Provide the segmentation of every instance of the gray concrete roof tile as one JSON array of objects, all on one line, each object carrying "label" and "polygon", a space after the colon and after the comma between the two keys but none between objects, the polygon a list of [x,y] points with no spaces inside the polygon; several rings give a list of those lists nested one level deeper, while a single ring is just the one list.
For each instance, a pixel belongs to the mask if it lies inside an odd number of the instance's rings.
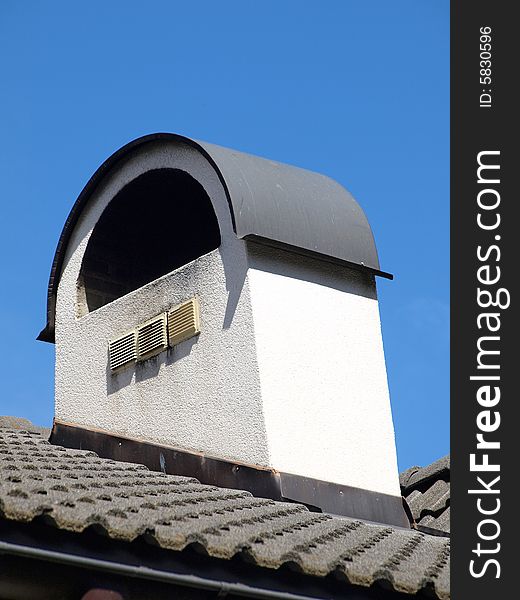
[{"label": "gray concrete roof tile", "polygon": [[35,425],[27,419],[18,417],[10,416],[0,416],[0,427],[15,429],[32,431],[40,434],[47,439],[49,438],[50,434],[50,428]]},{"label": "gray concrete roof tile", "polygon": [[447,533],[450,533],[450,507],[449,507],[441,513],[440,513],[438,517],[431,515],[427,515],[420,520],[418,524]]},{"label": "gray concrete roof tile", "polygon": [[418,490],[414,490],[406,499],[411,510],[413,516],[416,521],[420,519],[425,513],[432,514],[439,513],[449,506],[450,496],[450,485],[446,482],[442,480],[438,480],[423,493]]},{"label": "gray concrete roof tile", "polygon": [[259,566],[276,569],[287,563],[295,565],[305,574],[322,577],[333,574],[338,578],[354,585],[371,586],[380,584],[408,594],[414,594],[423,590],[443,600],[449,597],[448,563],[449,541],[445,538],[432,536],[414,531],[372,524],[352,519],[310,512],[302,505],[256,498],[247,492],[204,485],[192,478],[172,476],[150,471],[145,466],[102,459],[92,452],[70,450],[51,445],[36,432],[2,428],[0,423],[0,518],[27,523],[44,515],[46,520],[61,529],[76,532],[92,527],[114,539],[131,541],[141,536],[166,549],[181,551],[191,544],[201,545],[208,555],[225,559],[240,555]]},{"label": "gray concrete roof tile", "polygon": [[450,533],[450,456],[445,456],[424,468],[412,467],[400,475],[400,482],[403,495],[417,524],[446,533]]}]

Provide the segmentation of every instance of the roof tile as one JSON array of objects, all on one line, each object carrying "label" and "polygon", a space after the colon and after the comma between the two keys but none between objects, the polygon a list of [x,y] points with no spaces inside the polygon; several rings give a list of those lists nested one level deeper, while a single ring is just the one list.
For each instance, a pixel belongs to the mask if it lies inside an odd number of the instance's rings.
[{"label": "roof tile", "polygon": [[[192,478],[172,476],[150,471],[145,466],[102,459],[92,452],[71,450],[51,445],[36,432],[0,428],[0,518],[26,522],[43,515],[59,529],[80,532],[89,527],[103,531],[111,538],[132,541],[141,535],[164,548],[179,551],[194,543],[201,545],[209,555],[226,559],[240,554],[259,566],[276,569],[287,563],[298,565],[303,573],[321,577],[332,574],[355,585],[372,586],[377,583],[410,594],[423,590],[442,600],[449,597],[448,563],[449,543],[447,539],[409,530],[372,524],[352,519],[310,512],[302,505],[256,498],[247,492],[204,485]],[[440,492],[431,493],[439,502],[442,496]]]},{"label": "roof tile", "polygon": [[414,519],[419,525],[446,533],[450,532],[450,457],[446,456],[426,467],[413,467],[401,474],[400,479],[402,491]]}]

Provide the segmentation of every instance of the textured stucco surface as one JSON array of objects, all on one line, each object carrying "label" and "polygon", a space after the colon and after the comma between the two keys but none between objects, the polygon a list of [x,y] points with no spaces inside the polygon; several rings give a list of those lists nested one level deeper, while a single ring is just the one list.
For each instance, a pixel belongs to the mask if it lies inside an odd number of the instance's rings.
[{"label": "textured stucco surface", "polygon": [[[254,345],[251,311],[246,281],[246,254],[244,244],[234,236],[226,200],[222,187],[212,168],[200,156],[198,172],[190,172],[203,186],[212,200],[220,223],[223,242],[219,249],[81,318],[76,318],[76,285],[84,252],[93,228],[110,199],[129,181],[148,169],[166,167],[183,168],[192,148],[160,148],[153,153],[133,157],[99,190],[76,230],[68,250],[66,263],[58,291],[56,330],[56,417],[65,421],[237,460],[264,465],[269,463]],[[114,375],[108,370],[107,341],[196,294],[200,297],[202,334],[150,360]]]},{"label": "textured stucco surface", "polygon": [[[79,221],[69,244],[57,296],[56,329],[56,417],[62,421],[221,457],[393,495],[400,495],[393,430],[374,278],[342,267],[241,241],[234,234],[224,189],[212,167],[195,150],[178,143],[161,144],[131,156],[101,183]],[[200,182],[211,199],[221,227],[222,247],[80,318],[78,282],[82,259],[94,226],[109,202],[128,182],[151,168],[187,168],[192,176]],[[108,341],[196,294],[201,304],[201,335],[149,360],[112,375],[108,367]]]},{"label": "textured stucco surface", "polygon": [[250,253],[249,280],[264,413],[272,464],[280,470],[394,495],[400,495],[394,435],[375,284],[372,277],[334,265],[258,247]]}]

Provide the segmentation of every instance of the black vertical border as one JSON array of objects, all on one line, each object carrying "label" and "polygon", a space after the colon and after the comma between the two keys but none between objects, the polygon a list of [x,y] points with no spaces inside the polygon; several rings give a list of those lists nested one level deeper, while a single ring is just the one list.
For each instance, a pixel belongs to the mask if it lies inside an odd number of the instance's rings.
[{"label": "black vertical border", "polygon": [[[453,600],[495,600],[520,597],[520,565],[516,565],[517,545],[520,540],[520,468],[520,435],[517,405],[520,401],[516,374],[520,374],[519,349],[515,346],[520,329],[516,312],[520,253],[520,196],[516,180],[520,174],[519,127],[518,70],[520,27],[514,16],[515,3],[502,0],[452,0],[451,7],[451,369],[452,536],[451,587]],[[487,248],[494,242],[500,246],[500,262],[495,252],[487,263],[501,268],[500,283],[488,289],[507,288],[511,295],[511,305],[507,310],[496,309],[500,314],[499,348],[501,400],[497,407],[501,420],[500,428],[488,437],[501,442],[500,450],[489,451],[490,462],[500,463],[499,482],[501,509],[493,517],[500,523],[500,536],[494,541],[480,540],[477,531],[479,522],[487,517],[478,512],[477,496],[467,491],[479,487],[476,478],[479,474],[488,482],[492,474],[470,472],[470,454],[476,451],[477,415],[483,408],[476,402],[476,392],[480,384],[469,380],[471,375],[490,373],[477,370],[477,339],[486,332],[478,330],[477,315],[492,309],[478,309],[477,298],[478,283],[476,270],[485,263],[477,259],[477,247]],[[500,184],[493,187],[500,192],[500,227],[494,231],[482,231],[477,224],[477,195],[483,186],[477,183],[477,154],[487,150],[500,150]],[[480,84],[480,27],[492,28],[491,86]],[[501,577],[497,578],[497,567],[490,564],[479,579],[470,575],[470,560],[476,560],[474,570],[480,573],[487,558],[499,560]],[[492,107],[480,108],[480,94],[490,87],[492,91]],[[500,550],[495,553],[477,555],[474,551],[480,541],[482,548],[494,550],[500,542]],[[487,507],[493,506],[494,494],[481,495]],[[482,530],[491,536],[493,525]]]}]

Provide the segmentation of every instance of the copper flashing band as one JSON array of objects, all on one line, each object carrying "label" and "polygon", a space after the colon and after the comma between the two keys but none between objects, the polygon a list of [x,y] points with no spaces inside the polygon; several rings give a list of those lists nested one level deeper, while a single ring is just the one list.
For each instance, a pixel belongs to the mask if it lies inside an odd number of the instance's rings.
[{"label": "copper flashing band", "polygon": [[95,451],[100,457],[125,462],[140,463],[152,470],[180,476],[194,477],[204,484],[249,491],[254,496],[276,500],[302,503],[311,510],[396,526],[410,528],[410,523],[403,506],[402,498],[353,487],[318,480],[310,478],[215,458],[204,455],[88,429],[55,420],[50,438],[51,443],[71,448]]}]

